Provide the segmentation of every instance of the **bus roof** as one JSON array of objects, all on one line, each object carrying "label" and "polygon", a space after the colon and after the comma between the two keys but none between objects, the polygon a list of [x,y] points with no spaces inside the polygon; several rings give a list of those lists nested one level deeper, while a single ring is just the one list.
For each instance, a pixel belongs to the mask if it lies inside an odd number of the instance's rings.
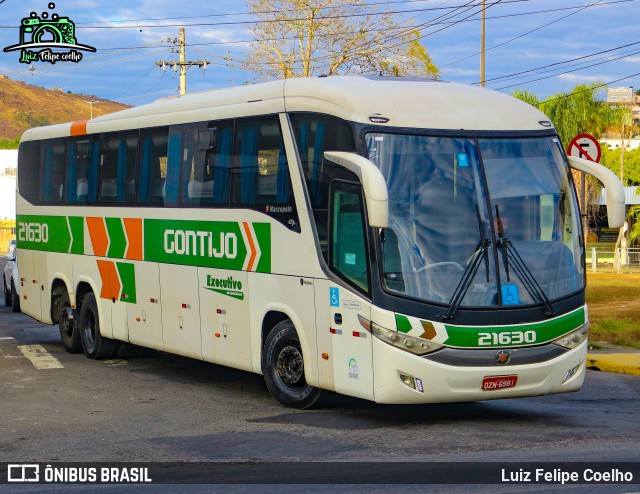
[{"label": "bus roof", "polygon": [[540,130],[548,126],[549,118],[534,107],[512,97],[498,92],[473,86],[425,79],[349,76],[313,78],[297,78],[231,88],[192,93],[182,96],[158,100],[152,103],[103,116],[89,121],[63,124],[32,129],[23,135],[23,140],[29,140],[167,125],[191,122],[288,112],[316,112],[330,114],[352,122],[371,123],[370,117],[381,117],[388,120],[385,126],[453,130],[523,131]]}]

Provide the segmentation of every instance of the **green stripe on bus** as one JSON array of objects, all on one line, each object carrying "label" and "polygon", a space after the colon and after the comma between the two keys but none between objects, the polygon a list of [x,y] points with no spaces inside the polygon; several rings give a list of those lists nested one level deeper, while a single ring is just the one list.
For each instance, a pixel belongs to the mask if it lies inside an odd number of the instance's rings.
[{"label": "green stripe on bus", "polygon": [[[145,219],[143,228],[144,246],[143,259],[147,261],[236,270],[244,269],[265,273],[271,273],[271,225],[267,223],[250,223],[250,228],[246,229],[241,222]],[[18,215],[17,220],[17,244],[19,248],[62,253],[84,254],[85,240],[85,218],[76,216]],[[109,239],[108,258],[123,259],[127,248],[127,240],[123,223],[121,218],[104,218]]]},{"label": "green stripe on bus", "polygon": [[69,253],[71,238],[66,216],[18,215],[16,221],[16,228],[17,246],[18,248],[42,251],[60,252]]},{"label": "green stripe on bus", "polygon": [[136,293],[135,270],[134,264],[117,262],[116,265],[117,269],[122,285],[122,289],[120,299],[120,301],[135,304],[136,302]]},{"label": "green stripe on bus", "polygon": [[[246,245],[244,240],[246,233],[239,222],[144,219],[144,257],[146,261],[234,270],[241,270],[245,267],[260,272],[271,272],[271,244],[270,223],[251,223],[256,239],[247,238],[247,242],[252,243],[257,248],[252,257],[250,245]],[[257,265],[251,265],[251,260],[257,261]]]},{"label": "green stripe on bus", "polygon": [[408,318],[405,316],[398,314],[396,314],[396,322],[397,330],[400,332],[404,333],[408,333],[411,331],[412,327],[410,322]]},{"label": "green stripe on bus", "polygon": [[76,254],[84,254],[84,217],[77,217],[69,216],[68,219],[70,229],[72,237],[70,249],[69,253]]},{"label": "green stripe on bus", "polygon": [[256,269],[257,272],[267,273],[271,273],[271,232],[269,223],[253,223],[253,227],[256,235],[259,248],[261,252],[261,256]]},{"label": "green stripe on bus", "polygon": [[127,242],[121,218],[105,218],[105,222],[107,230],[108,236],[110,240],[107,256],[111,258],[116,258],[120,259],[124,258]]},{"label": "green stripe on bus", "polygon": [[[519,346],[543,344],[554,340],[582,326],[585,322],[585,312],[584,307],[575,311],[547,321],[526,324],[505,326],[485,326],[469,327],[445,325],[445,327],[449,338],[443,343],[447,346],[466,348],[489,348],[511,346]],[[485,344],[480,344],[480,335],[490,335],[485,337]],[[525,332],[531,332],[533,339],[524,337]],[[500,343],[501,339],[499,335],[505,335],[501,341],[510,341],[510,343]],[[519,340],[522,333],[522,341]]]}]

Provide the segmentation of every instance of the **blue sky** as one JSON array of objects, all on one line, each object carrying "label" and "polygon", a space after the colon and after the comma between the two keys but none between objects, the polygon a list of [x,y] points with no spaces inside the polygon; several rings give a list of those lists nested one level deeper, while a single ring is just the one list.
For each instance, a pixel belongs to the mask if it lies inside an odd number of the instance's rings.
[{"label": "blue sky", "polygon": [[[19,52],[0,52],[0,74],[35,85],[92,95],[132,105],[145,104],[158,98],[177,94],[178,79],[169,68],[166,73],[154,65],[157,60],[175,60],[177,56],[163,40],[178,37],[178,25],[186,25],[187,60],[207,59],[212,62],[204,74],[196,67],[188,71],[188,92],[239,85],[254,79],[254,74],[228,65],[225,56],[241,62],[246,56],[250,25],[237,22],[253,20],[244,4],[235,0],[200,2],[173,0],[53,0],[55,8],[49,10],[47,0],[0,0],[0,48],[19,43],[19,22],[32,11],[68,17],[75,22],[78,43],[97,47],[97,53],[83,52],[84,58],[79,63],[61,62],[54,65],[38,62],[28,65],[19,63]],[[568,90],[581,83],[618,81],[611,86],[633,86],[640,89],[640,76],[626,77],[640,72],[640,0],[505,0],[493,5],[497,0],[487,0],[486,78],[488,87],[505,92],[521,89],[531,90],[542,97]],[[451,19],[458,22],[452,25],[436,25],[422,29],[423,43],[446,80],[475,84],[479,79],[480,16],[471,14],[480,10],[477,6]],[[384,4],[379,0],[371,0],[379,9],[405,12],[396,14],[399,20],[424,25],[456,7],[479,4],[481,0],[391,0]],[[585,68],[574,72],[560,73],[581,67]],[[572,63],[563,63],[580,57],[585,57]],[[125,29],[113,29],[117,26],[130,26]],[[519,77],[512,74],[529,71]]]}]

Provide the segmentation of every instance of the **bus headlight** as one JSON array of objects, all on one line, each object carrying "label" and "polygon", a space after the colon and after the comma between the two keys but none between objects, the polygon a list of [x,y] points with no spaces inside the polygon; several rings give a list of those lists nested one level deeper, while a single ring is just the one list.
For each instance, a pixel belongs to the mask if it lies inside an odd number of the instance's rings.
[{"label": "bus headlight", "polygon": [[578,346],[586,340],[587,341],[589,324],[587,322],[585,325],[578,329],[558,339],[553,341],[554,344],[561,346],[568,349],[572,349]]},{"label": "bus headlight", "polygon": [[384,342],[402,350],[418,355],[424,355],[438,350],[444,347],[443,345],[426,340],[401,333],[397,331],[388,329],[367,320],[361,316],[358,316],[361,325],[374,336]]}]

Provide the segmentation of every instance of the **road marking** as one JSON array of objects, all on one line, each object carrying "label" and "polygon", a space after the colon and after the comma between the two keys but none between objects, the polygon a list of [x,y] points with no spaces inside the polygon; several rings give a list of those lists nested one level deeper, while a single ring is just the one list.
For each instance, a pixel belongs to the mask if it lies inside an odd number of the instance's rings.
[{"label": "road marking", "polygon": [[110,359],[106,360],[101,361],[108,366],[124,366],[129,365],[128,361],[124,359]]},{"label": "road marking", "polygon": [[55,357],[50,354],[40,345],[22,345],[17,347],[22,354],[28,359],[29,359],[36,369],[46,369],[63,368],[63,366]]},{"label": "road marking", "polygon": [[14,340],[15,338],[8,336],[4,337],[0,337],[0,341],[9,340]]}]

